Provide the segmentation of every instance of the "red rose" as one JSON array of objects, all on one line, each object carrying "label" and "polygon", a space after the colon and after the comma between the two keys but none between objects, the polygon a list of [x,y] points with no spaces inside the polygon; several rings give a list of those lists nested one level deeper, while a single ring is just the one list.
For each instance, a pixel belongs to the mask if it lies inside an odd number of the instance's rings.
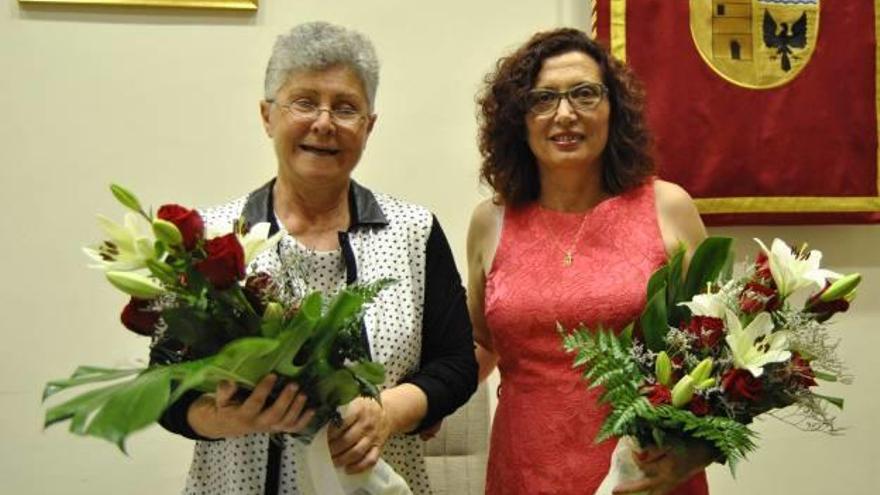
[{"label": "red rose", "polygon": [[265,309],[265,303],[272,297],[274,284],[272,277],[267,273],[261,272],[248,276],[245,282],[244,293],[252,307],[258,314],[262,314]]},{"label": "red rose", "polygon": [[779,304],[778,291],[771,287],[755,282],[748,282],[739,296],[739,304],[742,311],[747,314],[755,314],[764,310],[773,311],[779,308]]},{"label": "red rose", "polygon": [[759,252],[755,261],[756,276],[759,280],[770,282],[771,285],[773,281],[772,274],[770,268],[769,259],[766,253],[763,250]]},{"label": "red rose", "polygon": [[671,392],[668,387],[661,384],[656,384],[649,386],[645,389],[644,393],[647,397],[650,403],[655,406],[671,404]]},{"label": "red rose", "polygon": [[721,383],[723,389],[730,399],[737,401],[757,401],[760,397],[763,391],[763,385],[761,381],[753,376],[748,370],[736,369],[730,369],[723,375]]},{"label": "red rose", "polygon": [[699,395],[694,395],[688,405],[689,410],[696,416],[704,416],[710,413],[710,409],[709,404],[707,400]]},{"label": "red rose", "polygon": [[693,316],[688,324],[682,326],[682,330],[686,331],[696,337],[703,348],[711,348],[717,345],[724,332],[724,321],[718,318],[706,316]]},{"label": "red rose", "polygon": [[160,316],[158,312],[150,309],[151,301],[132,297],[123,310],[120,317],[122,324],[128,329],[140,335],[148,336],[152,336],[154,332]]},{"label": "red rose", "polygon": [[176,204],[168,204],[160,207],[157,212],[157,217],[172,223],[177,227],[181,234],[183,239],[183,243],[186,250],[192,250],[196,245],[198,241],[204,237],[204,224],[203,220],[197,211],[188,209]]},{"label": "red rose", "polygon": [[205,276],[217,289],[227,289],[245,276],[244,250],[234,234],[230,233],[223,236],[214,238],[205,242],[204,247],[207,255],[206,259],[195,264],[195,269]]},{"label": "red rose", "polygon": [[817,386],[818,384],[815,380],[815,375],[811,367],[809,362],[796,352],[792,352],[792,357],[789,366],[790,375],[793,382],[804,387],[808,387]]},{"label": "red rose", "polygon": [[245,282],[245,287],[259,297],[264,299],[270,297],[272,294],[272,289],[274,285],[274,282],[271,275],[265,272],[259,272],[248,276]]}]

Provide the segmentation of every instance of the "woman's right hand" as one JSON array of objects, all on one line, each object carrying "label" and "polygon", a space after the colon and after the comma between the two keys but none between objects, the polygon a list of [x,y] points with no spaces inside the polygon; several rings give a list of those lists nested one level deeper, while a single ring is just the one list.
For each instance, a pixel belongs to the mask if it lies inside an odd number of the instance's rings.
[{"label": "woman's right hand", "polygon": [[254,433],[296,433],[302,431],[309,423],[314,416],[314,409],[305,409],[306,397],[304,393],[299,393],[298,386],[293,383],[286,385],[273,403],[267,405],[267,400],[277,379],[276,375],[270,374],[263,378],[243,402],[234,398],[237,387],[235,383],[226,381],[220,383],[214,394],[206,394],[202,396],[191,405],[187,414],[187,419],[194,432],[205,437],[215,439],[236,437]]}]

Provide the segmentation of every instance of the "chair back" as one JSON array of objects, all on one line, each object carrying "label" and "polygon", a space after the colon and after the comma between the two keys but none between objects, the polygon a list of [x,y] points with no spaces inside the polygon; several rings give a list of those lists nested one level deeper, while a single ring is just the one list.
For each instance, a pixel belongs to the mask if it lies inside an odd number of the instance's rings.
[{"label": "chair back", "polygon": [[435,437],[424,443],[427,469],[434,495],[484,495],[489,433],[489,407],[488,386],[483,382],[466,405],[444,420],[442,427]]}]

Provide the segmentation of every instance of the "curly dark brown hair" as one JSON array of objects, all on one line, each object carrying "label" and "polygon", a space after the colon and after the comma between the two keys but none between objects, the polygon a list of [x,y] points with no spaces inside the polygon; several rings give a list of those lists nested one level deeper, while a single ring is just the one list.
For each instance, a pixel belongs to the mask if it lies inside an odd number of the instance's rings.
[{"label": "curly dark brown hair", "polygon": [[515,206],[537,199],[540,191],[540,182],[535,158],[528,144],[526,121],[528,92],[532,89],[544,61],[551,57],[575,51],[582,52],[594,59],[601,68],[603,83],[607,86],[610,109],[608,141],[601,155],[602,171],[602,185],[605,192],[615,196],[641,184],[654,173],[654,164],[650,151],[651,141],[643,113],[644,93],[641,85],[625,65],[610,55],[606,49],[580,30],[564,28],[536,34],[523,46],[510,55],[499,60],[494,71],[486,76],[484,90],[478,99],[479,109],[479,146],[483,159],[481,169],[481,177],[496,192],[496,201]]}]

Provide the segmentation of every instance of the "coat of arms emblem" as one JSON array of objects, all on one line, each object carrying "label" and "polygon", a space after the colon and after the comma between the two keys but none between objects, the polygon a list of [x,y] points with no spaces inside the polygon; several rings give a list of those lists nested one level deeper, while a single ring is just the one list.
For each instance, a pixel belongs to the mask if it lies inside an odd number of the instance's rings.
[{"label": "coat of arms emblem", "polygon": [[690,0],[690,25],[695,44],[704,61],[719,75],[733,84],[756,89],[776,87],[793,80],[808,63],[816,45],[819,26],[819,0]]}]

